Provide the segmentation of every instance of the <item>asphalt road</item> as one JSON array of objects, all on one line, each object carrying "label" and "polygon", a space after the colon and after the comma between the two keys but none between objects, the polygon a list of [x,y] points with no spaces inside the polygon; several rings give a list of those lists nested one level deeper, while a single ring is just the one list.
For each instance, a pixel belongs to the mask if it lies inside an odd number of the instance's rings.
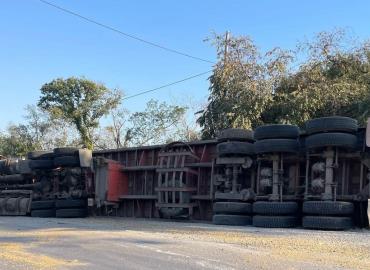
[{"label": "asphalt road", "polygon": [[334,232],[312,231],[297,229],[284,230],[280,229],[261,229],[249,227],[231,227],[197,223],[166,222],[153,220],[113,218],[61,219],[44,219],[25,217],[0,217],[0,269],[148,269],[286,269],[370,269],[370,230],[355,230],[347,232]]}]

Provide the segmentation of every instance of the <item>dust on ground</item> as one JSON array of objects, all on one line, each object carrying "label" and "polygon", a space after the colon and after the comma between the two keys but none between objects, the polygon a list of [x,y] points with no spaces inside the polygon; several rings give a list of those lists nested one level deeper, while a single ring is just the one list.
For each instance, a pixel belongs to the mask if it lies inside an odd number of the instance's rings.
[{"label": "dust on ground", "polygon": [[140,261],[142,257],[135,258],[138,253],[163,267],[152,265],[152,269],[171,269],[169,262],[173,260],[182,269],[242,269],[246,267],[252,269],[370,269],[370,230],[355,230],[344,232],[318,231],[295,229],[264,229],[249,227],[216,226],[209,224],[182,222],[173,222],[139,219],[115,218],[59,219],[43,219],[23,217],[0,217],[0,268],[5,266],[9,269],[86,269],[135,269],[150,269]]}]

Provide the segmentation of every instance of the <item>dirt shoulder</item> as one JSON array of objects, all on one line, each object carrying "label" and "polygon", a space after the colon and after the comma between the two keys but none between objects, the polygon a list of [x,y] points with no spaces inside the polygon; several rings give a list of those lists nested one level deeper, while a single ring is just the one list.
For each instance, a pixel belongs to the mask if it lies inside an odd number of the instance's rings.
[{"label": "dirt shoulder", "polygon": [[15,269],[170,269],[175,263],[179,269],[242,269],[246,267],[252,269],[370,269],[370,230],[356,230],[345,232],[312,231],[297,229],[261,229],[249,227],[232,227],[198,223],[168,222],[152,220],[116,218],[58,219],[42,219],[23,217],[0,217],[0,268]]}]

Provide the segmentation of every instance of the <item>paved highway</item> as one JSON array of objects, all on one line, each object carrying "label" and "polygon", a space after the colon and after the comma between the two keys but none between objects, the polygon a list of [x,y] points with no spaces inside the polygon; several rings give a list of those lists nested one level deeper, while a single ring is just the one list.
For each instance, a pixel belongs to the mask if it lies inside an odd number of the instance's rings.
[{"label": "paved highway", "polygon": [[0,217],[0,269],[148,269],[277,269],[370,269],[370,230],[356,230],[348,232],[327,232],[296,229],[289,230],[218,226],[198,223],[168,222],[138,219],[110,218],[66,219],[44,219],[25,217]]}]

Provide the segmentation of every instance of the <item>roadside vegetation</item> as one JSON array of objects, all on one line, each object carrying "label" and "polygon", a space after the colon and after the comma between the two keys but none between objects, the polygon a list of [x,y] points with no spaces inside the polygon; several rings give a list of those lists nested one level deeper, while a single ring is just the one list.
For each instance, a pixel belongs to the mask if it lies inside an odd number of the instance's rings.
[{"label": "roadside vegetation", "polygon": [[[215,66],[210,81],[208,104],[198,117],[198,122],[202,128],[202,134],[205,139],[216,135],[218,130],[230,127],[252,129],[262,124],[273,123],[287,123],[302,126],[305,121],[314,118],[333,115],[340,115],[355,118],[362,125],[370,115],[370,43],[358,41],[343,30],[338,30],[331,32],[322,32],[318,34],[311,40],[299,42],[294,50],[284,50],[278,47],[266,52],[261,52],[250,37],[232,37],[226,46],[224,36],[216,35],[211,40],[216,49],[219,61]],[[224,53],[227,46],[228,52]]]},{"label": "roadside vegetation", "polygon": [[228,40],[222,35],[215,34],[207,40],[215,47],[218,60],[209,79],[210,84],[208,100],[203,108],[198,108],[197,113],[193,115],[191,104],[170,104],[156,100],[149,100],[144,111],[130,112],[123,106],[124,93],[118,89],[109,89],[103,84],[82,77],[58,78],[41,86],[38,104],[26,106],[23,123],[11,123],[0,135],[0,152],[7,156],[24,156],[27,152],[37,149],[48,149],[64,146],[75,146],[99,149],[159,144],[177,140],[192,140],[215,137],[219,130],[231,127],[252,129],[259,125],[269,123],[287,123],[302,126],[308,119],[332,115],[348,116],[357,119],[362,125],[370,115],[370,43],[358,40],[342,30],[318,33],[314,38],[297,43],[295,48],[287,50],[278,47],[266,52],[261,51],[249,36],[231,36]]}]

